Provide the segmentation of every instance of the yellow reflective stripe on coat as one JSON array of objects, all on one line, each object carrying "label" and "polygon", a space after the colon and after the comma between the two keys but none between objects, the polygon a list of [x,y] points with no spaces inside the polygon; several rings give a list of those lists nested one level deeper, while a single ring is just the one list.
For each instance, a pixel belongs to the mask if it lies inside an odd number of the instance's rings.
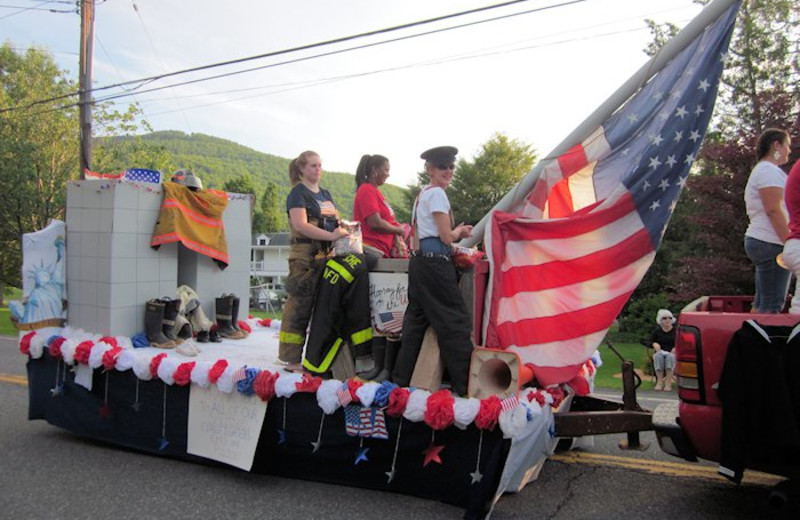
[{"label": "yellow reflective stripe on coat", "polygon": [[341,276],[349,283],[352,283],[355,277],[343,266],[339,263],[333,259],[329,259],[326,265],[335,271]]},{"label": "yellow reflective stripe on coat", "polygon": [[309,362],[306,357],[303,361],[303,366],[312,372],[321,373],[327,372],[337,353],[343,341],[341,338],[337,338],[328,353],[322,361],[319,367],[315,366]]},{"label": "yellow reflective stripe on coat", "polygon": [[356,332],[351,335],[351,340],[354,345],[359,345],[366,342],[371,340],[373,337],[373,332],[371,327],[366,329]]},{"label": "yellow reflective stripe on coat", "polygon": [[280,331],[279,336],[279,341],[283,343],[295,344],[302,345],[305,343],[305,338],[304,334]]}]

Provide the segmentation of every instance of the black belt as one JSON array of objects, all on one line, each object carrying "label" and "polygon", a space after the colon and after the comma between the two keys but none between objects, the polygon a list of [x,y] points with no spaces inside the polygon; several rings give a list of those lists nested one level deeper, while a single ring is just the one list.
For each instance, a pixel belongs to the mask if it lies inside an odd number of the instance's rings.
[{"label": "black belt", "polygon": [[448,261],[452,261],[451,255],[446,253],[425,253],[417,251],[412,251],[409,256],[416,257],[433,258],[440,259],[444,259]]}]

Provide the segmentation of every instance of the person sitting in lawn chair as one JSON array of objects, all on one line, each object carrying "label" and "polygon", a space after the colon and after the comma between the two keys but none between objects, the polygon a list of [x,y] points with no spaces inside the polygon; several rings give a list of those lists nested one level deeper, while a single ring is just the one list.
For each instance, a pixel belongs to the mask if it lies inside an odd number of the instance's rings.
[{"label": "person sitting in lawn chair", "polygon": [[653,363],[656,379],[655,391],[671,391],[675,364],[675,357],[672,351],[675,343],[675,330],[674,325],[675,319],[672,313],[666,309],[659,309],[656,318],[658,325],[651,334],[649,339],[648,346],[654,348]]}]

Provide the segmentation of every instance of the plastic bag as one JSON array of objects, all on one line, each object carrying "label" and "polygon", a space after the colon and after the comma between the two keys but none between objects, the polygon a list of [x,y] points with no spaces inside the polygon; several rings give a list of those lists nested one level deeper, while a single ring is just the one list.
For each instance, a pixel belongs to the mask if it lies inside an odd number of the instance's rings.
[{"label": "plastic bag", "polygon": [[340,226],[346,229],[351,233],[347,236],[334,240],[334,254],[337,256],[342,256],[350,254],[363,254],[362,235],[360,224],[358,221],[354,221],[340,220]]},{"label": "plastic bag", "polygon": [[452,248],[452,261],[458,269],[467,270],[473,267],[477,261],[485,257],[485,252],[479,250],[475,248],[470,248],[454,245]]}]

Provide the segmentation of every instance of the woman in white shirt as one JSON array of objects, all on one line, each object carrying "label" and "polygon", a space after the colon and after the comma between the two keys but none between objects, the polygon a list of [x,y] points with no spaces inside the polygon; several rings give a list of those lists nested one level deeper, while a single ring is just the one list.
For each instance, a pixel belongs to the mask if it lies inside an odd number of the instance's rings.
[{"label": "woman in white shirt", "polygon": [[751,173],[746,186],[744,195],[747,212],[750,222],[745,235],[744,244],[747,255],[755,265],[755,296],[751,312],[770,313],[780,312],[784,308],[791,273],[777,264],[777,257],[783,250],[783,245],[789,233],[787,213],[784,201],[784,192],[787,174],[779,167],[787,163],[791,150],[791,138],[786,131],[778,129],[766,129],[759,138],[757,148],[757,163]]},{"label": "woman in white shirt", "polygon": [[450,377],[452,391],[459,395],[466,395],[470,360],[473,347],[470,335],[470,320],[466,305],[458,285],[458,276],[451,258],[451,244],[463,238],[471,236],[472,226],[463,224],[454,226],[448,198],[445,192],[454,176],[456,147],[442,146],[425,151],[420,157],[425,160],[425,170],[430,179],[430,184],[422,188],[412,212],[412,225],[416,234],[416,247],[409,262],[408,279],[408,305],[404,316],[401,346],[392,375],[393,382],[408,387],[421,346],[424,334],[429,325],[436,331],[443,364]]}]

